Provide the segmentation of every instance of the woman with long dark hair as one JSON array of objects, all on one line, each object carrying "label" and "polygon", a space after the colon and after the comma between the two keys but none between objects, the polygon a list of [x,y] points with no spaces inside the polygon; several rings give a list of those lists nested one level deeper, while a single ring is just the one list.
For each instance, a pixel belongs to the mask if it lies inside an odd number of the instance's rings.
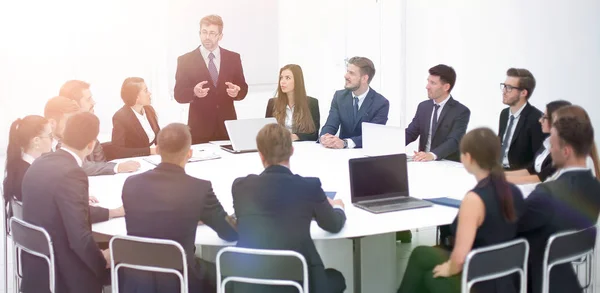
[{"label": "woman with long dark hair", "polygon": [[[461,272],[466,257],[471,250],[484,246],[494,245],[514,239],[517,232],[517,220],[524,210],[524,202],[522,194],[516,186],[507,182],[504,172],[499,160],[501,147],[497,136],[490,128],[479,128],[471,131],[464,136],[460,144],[461,161],[468,172],[475,176],[478,183],[463,199],[457,215],[451,226],[451,235],[454,240],[450,251],[445,248],[437,247],[417,247],[412,253],[398,293],[445,292],[460,292]],[[495,293],[516,292],[516,286],[511,276],[503,278],[478,283],[473,287],[476,292]]]},{"label": "woman with long dark hair", "polygon": [[307,96],[301,66],[294,64],[288,64],[280,69],[278,89],[276,97],[269,100],[266,111],[265,117],[275,117],[279,124],[286,127],[290,132],[293,141],[299,140],[302,141],[317,141],[320,124],[320,113],[317,99]]},{"label": "woman with long dark hair", "polygon": [[21,192],[21,186],[24,174],[32,163],[36,159],[43,154],[51,151],[53,137],[50,124],[46,118],[35,115],[31,115],[23,118],[15,120],[10,127],[5,170],[5,175],[3,185],[3,189],[6,205],[14,198],[19,201],[22,201]]}]

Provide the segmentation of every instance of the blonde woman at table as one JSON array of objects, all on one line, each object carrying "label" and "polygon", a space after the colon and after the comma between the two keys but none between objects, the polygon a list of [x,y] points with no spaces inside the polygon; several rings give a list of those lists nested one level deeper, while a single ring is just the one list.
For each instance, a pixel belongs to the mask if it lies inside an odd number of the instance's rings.
[{"label": "blonde woman at table", "polygon": [[[537,150],[534,160],[529,167],[525,169],[510,171],[506,172],[507,180],[514,184],[529,184],[543,182],[555,173],[556,169],[552,161],[552,157],[550,155],[550,137],[547,136],[539,150]],[[554,112],[562,107],[572,105],[567,101],[560,100],[547,103],[545,113],[540,117],[539,122],[545,135],[549,135],[553,120],[552,117]]]},{"label": "blonde woman at table", "polygon": [[[455,240],[451,251],[438,247],[428,247],[422,246],[415,248],[411,255],[398,293],[445,292],[460,292],[461,272],[466,256],[472,249],[500,243],[514,239],[517,231],[517,221],[524,210],[524,202],[522,194],[516,186],[507,182],[503,169],[498,159],[500,155],[500,143],[497,136],[490,128],[479,128],[471,131],[464,136],[460,145],[461,161],[468,172],[475,176],[478,182],[474,188],[466,194],[458,211],[458,215],[451,225],[451,234]],[[511,276],[475,284],[473,291],[491,293],[505,293],[518,292]]]},{"label": "blonde woman at table", "polygon": [[286,127],[290,132],[293,141],[316,141],[318,136],[318,132],[320,125],[320,113],[317,99],[307,96],[304,81],[302,69],[299,65],[293,64],[288,64],[280,69],[279,78],[279,83],[276,97],[269,99],[265,117],[275,117],[279,124]]}]

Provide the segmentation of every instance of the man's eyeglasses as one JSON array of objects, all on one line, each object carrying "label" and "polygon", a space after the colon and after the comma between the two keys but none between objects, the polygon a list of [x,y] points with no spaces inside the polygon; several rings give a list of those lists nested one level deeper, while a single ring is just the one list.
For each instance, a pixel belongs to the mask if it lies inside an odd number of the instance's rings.
[{"label": "man's eyeglasses", "polygon": [[523,90],[522,88],[516,87],[509,85],[508,85],[504,83],[500,83],[500,87],[502,91],[510,92],[514,89],[519,90]]},{"label": "man's eyeglasses", "polygon": [[213,38],[219,35],[220,33],[212,31],[210,32],[206,31],[202,31],[199,33],[203,36],[208,36],[212,38]]}]

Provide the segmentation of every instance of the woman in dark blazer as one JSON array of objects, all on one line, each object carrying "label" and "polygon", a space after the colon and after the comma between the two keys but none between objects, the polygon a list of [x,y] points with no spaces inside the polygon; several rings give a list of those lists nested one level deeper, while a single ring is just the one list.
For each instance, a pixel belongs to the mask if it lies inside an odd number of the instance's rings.
[{"label": "woman in dark blazer", "polygon": [[559,100],[551,102],[546,105],[546,111],[541,117],[539,121],[542,127],[542,132],[549,136],[547,136],[539,150],[536,152],[534,161],[528,168],[519,170],[510,171],[506,172],[507,180],[514,184],[529,184],[543,182],[555,173],[556,169],[553,165],[551,156],[550,155],[550,148],[549,135],[553,120],[552,115],[555,111],[563,107],[571,105],[568,101]]},{"label": "woman in dark blazer", "polygon": [[112,150],[116,158],[122,158],[144,156],[156,154],[155,147],[152,146],[156,144],[156,137],[160,129],[157,120],[157,116],[155,111],[151,105],[151,95],[143,79],[138,77],[131,77],[124,80],[121,90],[121,97],[125,105],[114,114],[111,144]]},{"label": "woman in dark blazer", "polygon": [[318,103],[317,99],[307,96],[301,66],[294,64],[289,64],[280,69],[279,82],[277,93],[277,97],[270,99],[267,106],[265,117],[275,117],[279,124],[286,127],[290,132],[293,141],[316,141],[318,137],[318,131],[320,127],[320,116]]}]

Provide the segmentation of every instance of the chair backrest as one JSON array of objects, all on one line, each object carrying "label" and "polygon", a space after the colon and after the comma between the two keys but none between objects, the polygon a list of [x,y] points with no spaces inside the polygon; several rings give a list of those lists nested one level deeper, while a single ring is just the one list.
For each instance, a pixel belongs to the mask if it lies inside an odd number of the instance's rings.
[{"label": "chair backrest", "polygon": [[13,217],[20,219],[23,219],[23,209],[22,202],[19,201],[13,198],[10,203],[11,204],[12,216]]},{"label": "chair backrest", "polygon": [[462,292],[470,292],[472,286],[476,283],[503,277],[516,273],[520,274],[521,287],[519,292],[526,292],[527,270],[527,263],[529,251],[529,245],[527,241],[523,239],[517,239],[511,241],[472,250],[467,256],[463,268],[461,288]]},{"label": "chair backrest", "polygon": [[15,266],[14,274],[18,273],[17,267],[20,267],[18,253],[19,249],[35,256],[45,259],[49,266],[49,277],[50,291],[54,293],[55,277],[55,266],[54,253],[52,243],[50,236],[44,228],[33,225],[24,221],[24,220],[13,217],[10,220],[10,227],[15,250],[14,252]]},{"label": "chair backrest", "polygon": [[[217,284],[218,292],[224,292],[226,286],[228,282],[236,282],[266,285],[289,286],[295,287],[301,292],[308,292],[308,266],[304,257],[299,252],[284,250],[274,250],[254,249],[235,247],[226,247],[219,251],[216,258],[217,274]],[[302,288],[297,282],[302,282]]]},{"label": "chair backrest", "polygon": [[573,262],[586,256],[589,256],[588,261],[594,262],[593,254],[595,246],[597,230],[595,225],[584,229],[575,231],[566,231],[553,234],[548,240],[544,254],[542,292],[549,292],[549,279],[551,269],[556,265]]},{"label": "chair backrest", "polygon": [[111,239],[109,245],[111,256],[111,263],[112,285],[113,292],[118,292],[118,269],[122,267],[145,271],[176,274],[180,281],[181,292],[188,292],[188,268],[186,254],[182,246],[177,242],[170,240],[159,239],[131,236],[116,236]]}]

